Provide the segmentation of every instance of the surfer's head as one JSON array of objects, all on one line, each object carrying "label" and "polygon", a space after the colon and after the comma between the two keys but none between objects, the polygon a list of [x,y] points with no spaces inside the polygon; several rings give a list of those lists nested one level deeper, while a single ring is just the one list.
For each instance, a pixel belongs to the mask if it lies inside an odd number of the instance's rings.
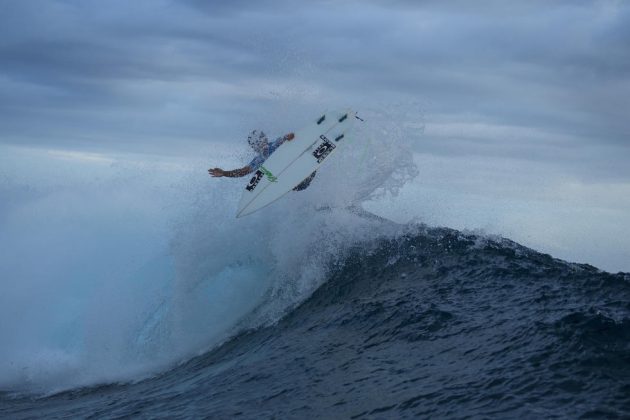
[{"label": "surfer's head", "polygon": [[251,147],[255,151],[259,153],[263,152],[268,143],[267,136],[260,130],[253,130],[248,137],[248,142]]}]

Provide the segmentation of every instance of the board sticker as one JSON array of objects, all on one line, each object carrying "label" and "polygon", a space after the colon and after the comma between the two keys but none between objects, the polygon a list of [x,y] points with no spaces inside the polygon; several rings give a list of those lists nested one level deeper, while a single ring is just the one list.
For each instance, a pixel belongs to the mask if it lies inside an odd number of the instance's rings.
[{"label": "board sticker", "polygon": [[250,179],[249,183],[246,187],[246,190],[253,191],[256,187],[264,175],[267,177],[270,182],[277,182],[277,177],[275,176],[268,170],[262,165],[255,173],[253,177]]},{"label": "board sticker", "polygon": [[261,166],[260,169],[263,173],[267,177],[270,182],[277,182],[277,177],[275,176],[268,170],[263,166]]},{"label": "board sticker", "polygon": [[264,174],[261,170],[257,170],[254,175],[250,180],[249,184],[246,186],[246,190],[251,191],[255,189],[259,182],[262,178]]},{"label": "board sticker", "polygon": [[312,154],[316,158],[318,163],[320,163],[329,155],[332,150],[337,147],[327,138],[323,135],[320,135],[320,139],[324,142],[318,146]]}]

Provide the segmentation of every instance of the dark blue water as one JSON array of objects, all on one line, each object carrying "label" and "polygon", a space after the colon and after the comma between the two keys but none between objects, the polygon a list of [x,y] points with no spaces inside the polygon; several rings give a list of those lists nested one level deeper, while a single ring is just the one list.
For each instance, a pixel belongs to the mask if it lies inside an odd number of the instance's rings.
[{"label": "dark blue water", "polygon": [[139,382],[77,389],[50,396],[1,394],[0,415],[5,418],[146,417],[287,418],[630,418],[630,274],[609,274],[587,265],[570,264],[504,240],[483,238],[447,229],[431,229],[420,226],[411,234],[371,244],[369,253],[365,247],[356,247],[322,287],[273,326],[244,332],[221,346],[157,376]]}]

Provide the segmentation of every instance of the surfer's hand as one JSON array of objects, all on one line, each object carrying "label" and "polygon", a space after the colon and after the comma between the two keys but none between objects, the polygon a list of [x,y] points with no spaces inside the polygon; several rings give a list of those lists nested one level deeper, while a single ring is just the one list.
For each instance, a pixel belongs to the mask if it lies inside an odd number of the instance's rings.
[{"label": "surfer's hand", "polygon": [[288,141],[289,141],[293,140],[295,136],[294,133],[287,133],[289,134],[285,135],[285,139]]},{"label": "surfer's hand", "polygon": [[213,168],[208,170],[209,174],[214,177],[220,177],[224,176],[224,172],[222,169],[218,168]]}]

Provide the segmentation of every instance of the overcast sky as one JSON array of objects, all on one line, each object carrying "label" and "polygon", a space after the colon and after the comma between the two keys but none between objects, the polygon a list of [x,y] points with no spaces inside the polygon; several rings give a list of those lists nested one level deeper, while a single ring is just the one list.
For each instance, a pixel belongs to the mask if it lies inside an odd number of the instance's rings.
[{"label": "overcast sky", "polygon": [[[247,131],[259,127],[274,135],[293,129],[324,109],[352,106],[369,120],[373,142],[391,135],[410,139],[421,174],[399,201],[403,215],[458,228],[487,228],[563,258],[594,263],[607,268],[629,270],[630,239],[630,1],[417,1],[159,0],[8,0],[0,2],[0,144],[57,151],[47,155],[107,159],[99,154],[133,152],[154,155],[207,158],[209,166],[226,163],[210,161],[214,150],[244,150]],[[32,172],[24,160],[21,175]],[[380,129],[388,121],[388,134]]]},{"label": "overcast sky", "polygon": [[447,154],[492,154],[561,161],[570,166],[587,159],[591,176],[629,179],[630,171],[625,161],[630,154],[630,5],[622,1],[484,1],[220,1],[184,0],[94,1],[29,0],[0,2],[0,140],[5,143],[76,149],[191,152],[200,140],[238,141],[252,124],[263,124],[283,110],[293,116],[329,106],[350,105],[360,110],[408,103],[414,106],[425,130],[418,130],[418,151]]}]

